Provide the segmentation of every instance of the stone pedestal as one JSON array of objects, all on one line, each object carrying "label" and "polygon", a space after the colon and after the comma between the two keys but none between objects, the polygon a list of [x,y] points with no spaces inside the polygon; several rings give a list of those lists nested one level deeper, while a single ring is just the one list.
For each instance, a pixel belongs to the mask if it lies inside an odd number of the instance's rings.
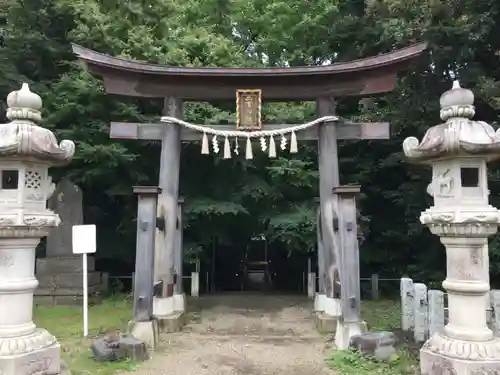
[{"label": "stone pedestal", "polygon": [[36,330],[32,335],[26,336],[22,340],[14,339],[10,340],[0,339],[0,351],[3,346],[24,347],[24,351],[20,349],[16,352],[11,351],[7,354],[0,353],[0,369],[2,369],[2,375],[41,374],[62,374],[60,358],[60,346],[56,339],[44,330]]},{"label": "stone pedestal", "polygon": [[[35,292],[35,302],[38,304],[45,304],[54,306],[59,305],[65,305],[80,304],[82,299],[83,287],[82,256],[67,256],[49,257],[37,259],[36,264],[36,274],[39,282],[39,286]],[[88,256],[88,285],[89,301],[92,303],[100,300],[103,291],[103,284],[101,272],[95,272],[95,262],[93,256]]]},{"label": "stone pedestal", "polygon": [[458,375],[495,375],[500,373],[500,343],[497,337],[490,340],[481,342],[475,342],[453,339],[448,337],[443,334],[435,334],[429,341],[425,343],[420,352],[420,366],[422,375],[439,375],[443,374]]},{"label": "stone pedestal", "polygon": [[0,330],[0,375],[61,374],[66,371],[61,368],[60,347],[55,337],[45,330],[37,327],[33,321],[33,294],[38,285],[35,275],[35,250],[41,239],[60,224],[59,216],[46,208],[46,201],[54,189],[48,173],[49,166],[67,164],[73,156],[75,147],[73,142],[64,140],[58,145],[52,132],[37,125],[41,118],[40,110],[42,106],[41,98],[30,91],[27,84],[23,84],[21,90],[10,93],[7,98],[7,116],[12,122],[0,125]]},{"label": "stone pedestal", "polygon": [[487,325],[487,303],[490,289],[489,280],[488,237],[496,233],[500,222],[500,211],[488,203],[489,198],[487,162],[500,158],[500,131],[495,131],[488,123],[472,120],[475,113],[473,93],[455,82],[452,89],[444,93],[440,98],[441,118],[445,123],[431,127],[420,142],[414,137],[407,138],[403,144],[404,152],[409,158],[432,165],[433,177],[426,191],[434,198],[434,205],[420,215],[421,223],[428,226],[431,232],[439,237],[446,250],[447,276],[442,285],[448,294],[448,323],[441,332],[436,333],[422,346],[420,361],[422,375],[491,375],[500,373],[500,338],[495,337]]},{"label": "stone pedestal", "polygon": [[[38,374],[60,374],[60,347],[55,337],[45,330],[37,328],[33,321],[33,295],[38,282],[34,275],[35,251],[41,237],[18,238],[14,237],[0,237],[0,374],[5,375]],[[19,229],[17,233],[21,234],[25,230]],[[11,235],[17,234],[11,230]],[[29,235],[29,230],[24,233]]]},{"label": "stone pedestal", "polygon": [[[487,324],[487,315],[485,306],[490,288],[488,275],[484,265],[488,260],[484,253],[484,248],[487,244],[487,237],[497,232],[497,226],[485,223],[480,225],[464,224],[432,225],[431,230],[434,234],[447,235],[440,240],[445,245],[447,256],[447,278],[443,283],[443,288],[448,292],[448,309],[449,313],[448,322],[443,331],[432,336],[422,347],[420,360],[422,375],[428,375],[441,374],[443,370],[455,375],[470,375],[495,374],[500,373],[500,338],[494,336]],[[462,237],[466,233],[475,237]],[[457,237],[448,236],[453,232]]]}]

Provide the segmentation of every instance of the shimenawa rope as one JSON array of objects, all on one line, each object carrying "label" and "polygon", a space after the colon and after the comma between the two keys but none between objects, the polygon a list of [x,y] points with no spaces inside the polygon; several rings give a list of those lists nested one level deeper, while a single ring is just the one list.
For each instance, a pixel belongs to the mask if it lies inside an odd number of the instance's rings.
[{"label": "shimenawa rope", "polygon": [[[287,147],[287,139],[285,135],[291,133],[290,142],[290,153],[296,153],[298,150],[296,132],[304,130],[308,128],[324,122],[334,122],[340,119],[335,116],[325,116],[304,124],[291,126],[286,128],[267,130],[250,131],[228,130],[217,130],[209,127],[189,123],[185,121],[172,117],[165,116],[161,118],[161,122],[165,122],[175,124],[203,133],[201,154],[210,154],[208,138],[207,134],[213,135],[212,140],[212,148],[214,153],[218,154],[220,150],[217,137],[224,137],[224,153],[223,157],[226,159],[231,158],[231,150],[229,138],[235,138],[235,142],[234,153],[238,155],[239,151],[238,137],[246,138],[246,159],[253,159],[251,139],[260,137],[260,143],[262,151],[268,150],[269,157],[273,158],[276,157],[276,146],[274,136],[281,136],[280,148],[284,151]],[[266,143],[266,138],[269,138],[269,144]]]}]

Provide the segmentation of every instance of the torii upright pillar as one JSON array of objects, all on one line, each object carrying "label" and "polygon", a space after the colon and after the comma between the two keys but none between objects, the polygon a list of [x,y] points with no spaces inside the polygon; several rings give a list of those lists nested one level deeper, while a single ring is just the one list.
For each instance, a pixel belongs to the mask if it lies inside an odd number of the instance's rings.
[{"label": "torii upright pillar", "polygon": [[[161,224],[156,232],[155,251],[155,269],[154,276],[155,282],[162,281],[163,285],[161,296],[154,297],[153,306],[153,315],[158,321],[160,330],[164,332],[175,332],[181,328],[182,317],[183,311],[176,310],[174,292],[174,283],[183,281],[175,280],[175,255],[177,243],[178,205],[181,140],[181,128],[176,124],[162,124],[161,135],[161,151],[159,185],[161,192],[158,198],[157,215]],[[178,97],[166,97],[164,101],[163,115],[182,118],[183,114],[183,103]]]},{"label": "torii upright pillar", "polygon": [[183,283],[183,276],[184,278],[183,268],[183,216],[182,218],[183,212],[184,198],[178,198],[178,204],[176,228],[176,244],[174,252],[174,271],[176,276],[175,280],[174,291],[174,312],[185,312],[186,306],[186,297],[184,292]]}]

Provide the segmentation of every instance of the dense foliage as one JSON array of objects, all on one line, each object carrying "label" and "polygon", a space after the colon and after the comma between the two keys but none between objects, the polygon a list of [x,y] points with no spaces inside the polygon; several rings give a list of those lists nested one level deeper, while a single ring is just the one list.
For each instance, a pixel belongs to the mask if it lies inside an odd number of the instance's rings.
[{"label": "dense foliage", "polygon": [[[345,100],[340,103],[340,114],[346,118],[392,122],[392,138],[388,141],[344,142],[340,148],[342,182],[363,184],[362,211],[365,222],[365,241],[362,248],[363,275],[373,272],[395,277],[407,272],[417,279],[442,279],[444,255],[438,242],[418,221],[418,215],[430,202],[424,191],[429,179],[429,169],[407,164],[402,157],[401,146],[403,139],[410,135],[421,137],[427,128],[439,121],[439,97],[456,77],[476,94],[477,118],[491,122],[497,121],[500,71],[499,57],[500,5],[497,1],[439,0],[120,0],[1,0],[0,5],[2,27],[0,95],[2,99],[22,81],[29,81],[44,100],[45,126],[53,128],[58,137],[76,140],[77,152],[74,162],[66,169],[52,171],[57,176],[68,175],[85,190],[85,218],[100,228],[100,256],[133,262],[135,200],[131,193],[131,185],[157,183],[159,147],[155,142],[143,143],[109,140],[109,121],[153,120],[160,114],[160,103],[119,98],[106,95],[100,81],[83,70],[74,60],[70,47],[71,41],[111,55],[173,65],[192,66],[282,66],[329,63],[377,54],[424,40],[429,42],[430,50],[411,71],[401,77],[394,93],[368,101]],[[314,251],[316,235],[317,157],[316,144],[308,144],[293,159],[285,154],[274,160],[259,156],[250,162],[240,158],[223,160],[216,156],[201,156],[197,145],[183,145],[181,173],[181,193],[186,199],[186,248],[190,259],[204,254],[216,237],[219,244],[241,248],[253,234],[266,233],[274,247],[286,248],[290,253]],[[313,117],[313,103],[289,104],[265,105],[264,122],[296,123]],[[234,116],[232,103],[224,106],[197,103],[187,105],[186,118],[196,123],[219,123]],[[500,275],[499,262],[500,248],[494,239],[491,258],[493,276]],[[491,186],[492,198],[497,200],[500,186],[493,168]]]}]

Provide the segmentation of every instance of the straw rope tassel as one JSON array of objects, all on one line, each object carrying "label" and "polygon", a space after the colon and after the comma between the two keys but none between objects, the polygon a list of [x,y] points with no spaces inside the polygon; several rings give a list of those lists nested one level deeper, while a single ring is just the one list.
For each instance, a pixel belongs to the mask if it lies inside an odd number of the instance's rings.
[{"label": "straw rope tassel", "polygon": [[294,131],[293,130],[291,134],[290,147],[290,153],[296,153],[298,152],[297,139],[296,135]]},{"label": "straw rope tassel", "polygon": [[281,140],[280,145],[281,150],[286,150],[287,144],[287,139],[285,135],[286,134],[282,134],[281,136]]},{"label": "straw rope tassel", "polygon": [[238,137],[236,137],[235,140],[234,153],[237,155],[239,155],[239,146]]},{"label": "straw rope tassel", "polygon": [[250,137],[247,137],[246,146],[246,159],[253,159],[253,157],[251,141]]},{"label": "straw rope tassel", "polygon": [[209,154],[209,148],[208,137],[205,131],[203,134],[202,141],[201,154]]},{"label": "straw rope tassel", "polygon": [[265,137],[263,136],[259,138],[261,139],[260,140],[261,149],[264,153],[267,150],[267,146]]},{"label": "straw rope tassel", "polygon": [[224,153],[223,157],[224,159],[228,159],[231,158],[231,149],[229,140],[227,136],[225,137],[224,146]]},{"label": "straw rope tassel", "polygon": [[271,134],[269,141],[269,158],[275,158],[276,156],[276,147],[274,139],[274,138]]},{"label": "straw rope tassel", "polygon": [[217,139],[217,135],[214,135],[212,139],[212,144],[213,152],[216,154],[218,154],[220,150],[219,151],[219,147]]}]

